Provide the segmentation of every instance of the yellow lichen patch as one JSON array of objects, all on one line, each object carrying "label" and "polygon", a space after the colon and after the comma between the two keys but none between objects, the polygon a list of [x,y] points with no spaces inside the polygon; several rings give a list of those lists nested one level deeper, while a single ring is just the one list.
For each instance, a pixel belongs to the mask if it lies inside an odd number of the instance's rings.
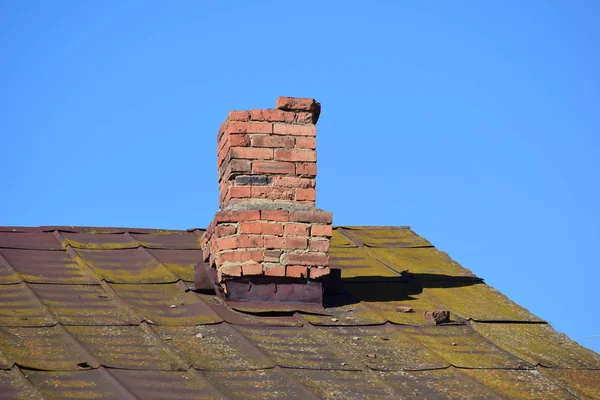
[{"label": "yellow lichen patch", "polygon": [[426,274],[427,277],[433,277],[430,275],[455,276],[474,277],[473,273],[450,258],[446,253],[433,248],[369,248],[367,250],[370,255],[379,259],[398,272],[409,270],[407,271],[413,274]]},{"label": "yellow lichen patch", "polygon": [[167,345],[183,359],[198,369],[205,370],[246,370],[271,368],[276,365],[256,349],[243,344],[240,334],[227,324],[217,324],[215,325],[204,325],[180,327],[174,327],[156,326],[152,328]]},{"label": "yellow lichen patch", "polygon": [[139,246],[139,243],[123,233],[100,234],[86,233],[80,233],[62,232],[61,234],[65,241],[65,243],[77,249],[100,250],[135,248]]},{"label": "yellow lichen patch", "polygon": [[370,326],[357,327],[318,328],[319,336],[330,338],[340,345],[344,354],[350,355],[356,360],[357,364],[367,366],[372,369],[389,371],[400,370],[415,370],[448,367],[449,363],[405,335],[402,328],[397,326]]},{"label": "yellow lichen patch", "polygon": [[336,229],[334,229],[333,232],[330,244],[330,247],[359,247],[355,244]]},{"label": "yellow lichen patch", "polygon": [[437,326],[405,327],[403,332],[415,341],[420,343],[454,366],[464,368],[520,368],[528,366],[522,360],[491,343],[472,329],[467,325],[441,325]]},{"label": "yellow lichen patch", "polygon": [[460,280],[456,280],[453,285],[438,285],[441,287],[434,287],[438,283],[430,282],[432,287],[426,288],[427,293],[440,303],[444,305],[451,311],[457,315],[465,319],[471,319],[481,321],[542,321],[542,320],[510,300],[492,287],[483,283],[470,284],[469,282],[463,282],[465,286],[461,286]]},{"label": "yellow lichen patch", "polygon": [[349,399],[397,399],[397,393],[395,393],[379,379],[375,375],[371,375],[362,371],[315,371],[307,370],[293,369],[288,371],[293,377],[311,390],[321,399],[338,399],[342,400]]},{"label": "yellow lichen patch", "polygon": [[110,286],[131,309],[151,324],[166,325],[189,325],[219,323],[223,320],[193,292],[187,291],[185,285],[175,284],[111,284]]},{"label": "yellow lichen patch", "polygon": [[179,279],[165,267],[146,250],[142,248],[134,249],[108,250],[77,250],[78,254],[91,269],[100,276],[110,282],[121,283],[165,283],[174,282]]},{"label": "yellow lichen patch", "polygon": [[542,373],[550,377],[554,381],[558,381],[568,386],[570,392],[574,392],[581,398],[600,399],[600,370],[585,370],[563,369],[542,369]]},{"label": "yellow lichen patch", "polygon": [[541,364],[548,367],[561,368],[583,368],[600,369],[600,355],[583,347],[571,340],[565,335],[557,332],[546,324],[473,323],[474,329],[499,346],[532,364]]},{"label": "yellow lichen patch", "polygon": [[342,271],[342,279],[351,278],[365,280],[369,280],[378,279],[382,277],[399,277],[399,274],[388,268],[370,256],[362,248],[330,248],[330,268],[340,268]]},{"label": "yellow lichen patch", "polygon": [[230,371],[224,372],[208,371],[204,374],[214,386],[228,398],[233,399],[248,399],[265,400],[312,399],[311,393],[296,382],[277,370],[273,369],[266,370],[244,371]]},{"label": "yellow lichen patch", "polygon": [[432,246],[430,242],[414,233],[409,227],[391,227],[387,228],[379,227],[348,227],[349,234],[362,242],[367,246],[372,247],[423,247]]},{"label": "yellow lichen patch", "polygon": [[293,368],[351,369],[357,367],[346,365],[345,360],[325,341],[318,336],[313,336],[306,328],[272,327],[249,327],[239,326],[235,328],[245,336],[279,366]]},{"label": "yellow lichen patch", "polygon": [[53,317],[43,306],[38,299],[25,283],[11,285],[0,285],[0,326],[47,326],[55,324],[56,320]]},{"label": "yellow lichen patch", "polygon": [[461,371],[472,377],[484,385],[507,399],[521,400],[525,399],[530,400],[557,400],[572,399],[576,399],[566,391],[544,377],[541,373],[536,370],[487,369],[466,369]]},{"label": "yellow lichen patch", "polygon": [[440,304],[428,297],[420,286],[414,282],[408,281],[391,281],[387,282],[364,282],[351,284],[347,283],[343,286],[350,292],[363,302],[365,302],[379,314],[392,323],[411,325],[423,325],[425,322],[423,314],[427,311],[436,310],[442,308]]},{"label": "yellow lichen patch", "polygon": [[73,340],[62,327],[57,325],[49,328],[34,327],[26,328],[16,328],[0,327],[0,349],[9,359],[15,362],[20,366],[33,369],[58,371],[65,370],[79,370],[78,364],[94,368],[99,366],[98,362]]},{"label": "yellow lichen patch", "polygon": [[188,367],[163,346],[160,340],[139,326],[71,326],[66,328],[103,366],[114,368],[158,370],[174,370]]}]

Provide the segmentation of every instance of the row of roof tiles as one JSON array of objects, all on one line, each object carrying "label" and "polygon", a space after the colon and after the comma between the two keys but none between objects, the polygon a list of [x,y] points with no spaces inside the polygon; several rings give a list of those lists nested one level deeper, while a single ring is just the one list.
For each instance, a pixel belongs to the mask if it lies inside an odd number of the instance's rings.
[{"label": "row of roof tiles", "polygon": [[146,399],[177,400],[183,398],[206,399],[376,399],[450,399],[454,400],[517,399],[539,400],[558,399],[578,399],[566,388],[576,387],[578,392],[589,398],[597,398],[600,393],[594,385],[600,375],[597,371],[565,370],[540,368],[536,370],[486,369],[462,369],[452,368],[422,371],[374,372],[354,371],[292,369],[275,367],[271,369],[240,371],[199,371],[192,368],[186,371],[148,371],[99,368],[94,370],[58,372],[30,371],[0,371],[0,391],[6,398],[51,399],[93,398],[104,399]]}]

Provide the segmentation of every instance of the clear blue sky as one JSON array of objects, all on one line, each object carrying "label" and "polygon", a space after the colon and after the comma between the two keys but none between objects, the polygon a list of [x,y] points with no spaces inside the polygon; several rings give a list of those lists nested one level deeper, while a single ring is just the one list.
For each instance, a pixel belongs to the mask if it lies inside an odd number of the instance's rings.
[{"label": "clear blue sky", "polygon": [[600,352],[599,291],[600,191],[600,50],[600,5],[594,1],[475,1],[467,2],[403,1],[227,2],[215,1],[0,1],[0,140],[0,225],[83,225],[182,228],[207,226],[217,208],[216,131],[230,109],[272,108],[278,95],[316,98],[323,106],[318,135],[318,206],[333,212],[336,225],[408,225],[495,287],[586,346]]}]

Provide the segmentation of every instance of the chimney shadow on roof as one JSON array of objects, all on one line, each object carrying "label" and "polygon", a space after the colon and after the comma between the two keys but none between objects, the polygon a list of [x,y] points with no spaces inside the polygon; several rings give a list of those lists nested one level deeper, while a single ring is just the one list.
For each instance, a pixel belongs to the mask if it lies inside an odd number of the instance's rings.
[{"label": "chimney shadow on roof", "polygon": [[470,286],[484,283],[481,278],[465,276],[455,276],[442,274],[420,273],[412,273],[397,277],[369,276],[341,278],[337,285],[326,286],[324,301],[324,307],[336,307],[358,303],[362,301],[373,302],[411,301],[417,299],[413,296],[420,294],[428,288],[454,288]]}]

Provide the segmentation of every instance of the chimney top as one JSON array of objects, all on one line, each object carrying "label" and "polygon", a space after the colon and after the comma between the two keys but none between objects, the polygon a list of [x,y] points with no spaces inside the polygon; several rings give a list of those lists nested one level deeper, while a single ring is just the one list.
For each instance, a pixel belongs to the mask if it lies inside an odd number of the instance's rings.
[{"label": "chimney top", "polygon": [[329,275],[328,258],[332,218],[331,213],[316,209],[316,125],[321,108],[316,100],[308,98],[278,97],[275,109],[240,111],[231,111],[218,133],[217,162],[219,173],[220,208],[202,239],[205,262],[197,267],[197,287],[206,286],[206,281],[213,281],[215,288],[225,299],[251,301],[317,303],[322,301],[322,281]]}]

